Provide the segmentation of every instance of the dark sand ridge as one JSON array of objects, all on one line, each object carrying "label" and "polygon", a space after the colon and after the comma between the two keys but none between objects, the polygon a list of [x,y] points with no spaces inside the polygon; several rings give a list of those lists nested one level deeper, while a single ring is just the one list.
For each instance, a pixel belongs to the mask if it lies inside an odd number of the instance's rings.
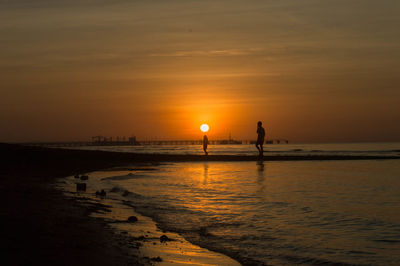
[{"label": "dark sand ridge", "polygon": [[[44,148],[40,147],[27,147],[18,145],[0,144],[0,197],[2,205],[1,212],[1,253],[3,261],[10,261],[14,264],[45,264],[68,265],[75,264],[82,265],[86,264],[111,265],[137,265],[144,262],[139,260],[139,256],[132,256],[123,245],[121,239],[116,236],[103,220],[88,216],[93,212],[107,207],[100,204],[82,204],[54,189],[52,185],[57,178],[109,168],[117,166],[131,165],[136,162],[173,162],[196,161],[257,161],[256,156],[200,155],[168,155],[123,153]],[[285,160],[343,160],[366,159],[399,159],[400,156],[265,156],[264,160],[268,161]]]}]

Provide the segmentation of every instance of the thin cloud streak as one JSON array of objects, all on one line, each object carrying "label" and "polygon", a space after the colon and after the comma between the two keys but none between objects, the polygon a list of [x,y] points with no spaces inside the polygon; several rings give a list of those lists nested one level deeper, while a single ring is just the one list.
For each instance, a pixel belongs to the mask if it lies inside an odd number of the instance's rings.
[{"label": "thin cloud streak", "polygon": [[260,48],[250,48],[246,49],[230,49],[212,50],[208,50],[186,51],[179,51],[167,53],[156,53],[150,54],[150,56],[159,57],[182,57],[203,56],[235,56],[254,55],[259,53],[264,50]]}]

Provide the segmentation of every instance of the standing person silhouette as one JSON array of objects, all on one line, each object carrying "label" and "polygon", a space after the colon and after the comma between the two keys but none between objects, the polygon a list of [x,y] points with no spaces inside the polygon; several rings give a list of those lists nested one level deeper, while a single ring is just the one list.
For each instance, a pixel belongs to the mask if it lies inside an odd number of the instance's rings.
[{"label": "standing person silhouette", "polygon": [[208,155],[207,149],[208,143],[208,139],[207,135],[204,135],[203,140],[203,149],[205,153],[205,155]]},{"label": "standing person silhouette", "polygon": [[259,153],[259,157],[262,158],[263,156],[263,147],[265,135],[265,131],[263,127],[262,126],[262,122],[260,121],[258,121],[257,126],[257,136],[258,134],[256,145],[257,150],[258,148]]}]

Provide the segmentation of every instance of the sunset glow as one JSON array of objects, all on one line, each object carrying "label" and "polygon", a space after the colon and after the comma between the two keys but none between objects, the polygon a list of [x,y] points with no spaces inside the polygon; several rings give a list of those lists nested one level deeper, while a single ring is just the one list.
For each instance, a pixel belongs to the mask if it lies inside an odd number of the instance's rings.
[{"label": "sunset glow", "polygon": [[200,127],[201,131],[204,132],[204,133],[209,131],[209,126],[206,124],[202,124]]},{"label": "sunset glow", "polygon": [[400,74],[400,0],[266,0],[152,0],[0,0],[0,182],[2,201],[2,222],[6,220],[2,261],[20,265],[54,265],[61,261],[69,265],[152,265],[156,264],[229,265],[291,265],[321,263],[329,265],[400,265]]},{"label": "sunset glow", "polygon": [[399,113],[400,97],[398,70],[400,65],[398,2],[386,0],[362,4],[358,2],[312,1],[308,4],[298,1],[256,1],[251,4],[239,1],[177,1],[109,1],[61,2],[43,1],[1,1],[0,14],[5,22],[0,25],[2,54],[0,59],[2,97],[0,101],[0,141],[32,141],[87,140],[96,135],[117,136],[135,135],[140,139],[193,139],[197,137],[199,124],[206,120],[212,129],[213,137],[226,138],[231,133],[239,139],[254,139],[255,123],[261,120],[267,129],[269,138],[283,138],[297,142],[398,140],[400,135]]}]

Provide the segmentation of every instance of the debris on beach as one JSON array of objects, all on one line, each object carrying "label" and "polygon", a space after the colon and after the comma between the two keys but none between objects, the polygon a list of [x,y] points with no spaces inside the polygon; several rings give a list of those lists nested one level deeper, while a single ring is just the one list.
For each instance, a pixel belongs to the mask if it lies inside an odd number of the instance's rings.
[{"label": "debris on beach", "polygon": [[138,221],[138,218],[135,216],[131,216],[127,219],[128,221],[129,222],[133,223]]},{"label": "debris on beach", "polygon": [[161,257],[159,256],[155,257],[154,257],[149,260],[157,262],[162,262],[163,261]]},{"label": "debris on beach", "polygon": [[117,186],[115,186],[109,191],[112,192],[120,192],[121,190],[122,189]]},{"label": "debris on beach", "polygon": [[142,258],[146,260],[149,262],[151,263],[149,264],[153,264],[150,262],[161,262],[163,261],[161,257],[157,256],[158,257],[153,257],[151,258],[146,256]]},{"label": "debris on beach", "polygon": [[79,191],[86,191],[86,183],[76,183],[76,190]]},{"label": "debris on beach", "polygon": [[87,175],[84,175],[80,176],[80,179],[83,180],[88,180],[89,178],[89,176]]},{"label": "debris on beach", "polygon": [[96,193],[96,196],[105,197],[106,195],[106,193],[103,188],[101,191],[96,191],[95,195]]},{"label": "debris on beach", "polygon": [[165,235],[162,235],[160,238],[160,242],[163,243],[168,241],[172,241],[173,240],[169,238]]}]

